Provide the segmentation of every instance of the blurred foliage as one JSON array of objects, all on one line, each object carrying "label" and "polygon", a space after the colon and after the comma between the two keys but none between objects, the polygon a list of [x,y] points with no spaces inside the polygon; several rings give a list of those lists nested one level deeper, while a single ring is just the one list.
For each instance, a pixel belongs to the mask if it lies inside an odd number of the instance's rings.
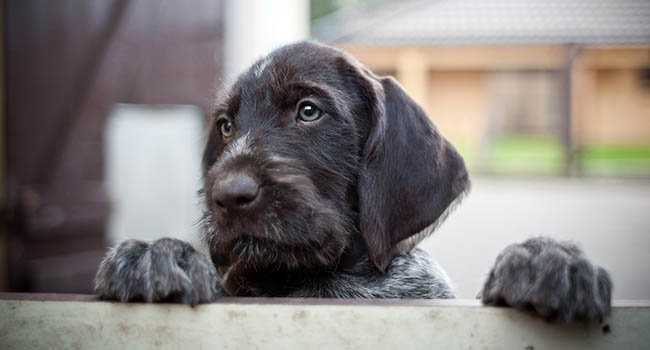
[{"label": "blurred foliage", "polygon": [[337,10],[338,9],[337,5],[338,1],[332,0],[325,0],[321,1],[317,0],[310,0],[310,16],[311,20],[319,18],[329,14]]},{"label": "blurred foliage", "polygon": [[377,0],[310,0],[310,16],[311,20],[317,19],[327,15],[331,13],[344,8],[357,6],[364,3],[370,3],[379,1]]}]

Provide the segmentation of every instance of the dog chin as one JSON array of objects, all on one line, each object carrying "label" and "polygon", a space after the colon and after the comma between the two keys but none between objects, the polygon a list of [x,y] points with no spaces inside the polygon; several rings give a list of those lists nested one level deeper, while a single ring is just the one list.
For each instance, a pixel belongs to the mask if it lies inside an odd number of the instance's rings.
[{"label": "dog chin", "polygon": [[[272,229],[268,228],[269,221],[264,222],[263,218],[250,218],[235,222],[220,222],[216,219],[213,226],[204,236],[214,263],[219,266],[228,266],[236,263],[245,265],[255,269],[263,269],[273,267],[280,267],[292,270],[334,267],[347,245],[347,235],[328,230],[317,232],[305,222],[304,227],[298,227],[286,228],[280,225]],[[268,226],[257,225],[257,221],[261,221]]]},{"label": "dog chin", "polygon": [[280,244],[276,242],[250,237],[243,237],[238,239],[233,243],[228,255],[229,255],[231,263],[237,262],[242,263],[256,269],[262,269],[272,267],[278,267],[285,268],[290,270],[322,268],[334,266],[340,255],[342,254],[344,247],[333,242],[318,244],[311,246],[292,246]]}]

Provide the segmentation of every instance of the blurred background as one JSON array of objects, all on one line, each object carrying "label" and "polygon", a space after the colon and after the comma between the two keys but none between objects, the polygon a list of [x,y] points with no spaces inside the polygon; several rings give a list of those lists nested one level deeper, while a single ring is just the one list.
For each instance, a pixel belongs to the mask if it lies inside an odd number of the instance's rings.
[{"label": "blurred background", "polygon": [[458,297],[473,299],[498,252],[507,245],[539,234],[579,242],[589,255],[613,274],[616,299],[650,299],[650,0],[537,0],[401,0],[195,0],[188,2],[165,0],[2,0],[0,29],[0,143],[2,218],[0,230],[0,291],[90,293],[95,270],[107,247],[124,238],[154,239],[172,235],[200,245],[196,223],[199,216],[200,159],[210,106],[217,93],[228,86],[251,62],[283,43],[312,38],[345,49],[378,74],[395,76],[442,132],[463,154],[473,177],[473,190],[461,206],[434,235],[421,244],[447,271],[456,284]]}]

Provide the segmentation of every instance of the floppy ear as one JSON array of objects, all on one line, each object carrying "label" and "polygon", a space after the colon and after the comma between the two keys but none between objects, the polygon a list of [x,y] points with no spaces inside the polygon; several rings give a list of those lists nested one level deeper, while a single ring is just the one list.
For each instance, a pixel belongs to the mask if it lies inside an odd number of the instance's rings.
[{"label": "floppy ear", "polygon": [[367,246],[369,258],[383,272],[395,255],[409,250],[423,238],[430,234],[445,217],[452,203],[469,189],[469,179],[463,159],[453,146],[442,136],[424,112],[393,78],[374,76],[366,70],[362,70],[363,77],[375,91],[369,94],[372,100],[369,135],[364,150],[364,157],[359,182],[360,229]]}]

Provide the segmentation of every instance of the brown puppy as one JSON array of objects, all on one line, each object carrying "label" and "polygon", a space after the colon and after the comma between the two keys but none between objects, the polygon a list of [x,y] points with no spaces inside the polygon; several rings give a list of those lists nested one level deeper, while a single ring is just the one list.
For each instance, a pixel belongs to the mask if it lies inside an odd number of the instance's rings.
[{"label": "brown puppy", "polygon": [[[414,245],[433,231],[469,188],[468,174],[461,156],[440,134],[423,111],[391,77],[377,77],[344,52],[317,43],[303,42],[280,48],[258,62],[239,78],[227,96],[217,105],[203,159],[205,212],[202,222],[204,236],[213,264],[186,243],[168,238],[151,243],[128,241],[112,250],[100,266],[95,287],[104,298],[124,300],[208,302],[222,295],[390,298],[449,298],[454,296],[444,272]],[[508,248],[499,258],[481,295],[488,304],[508,304],[565,320],[603,317],[609,312],[611,283],[606,272],[588,261],[576,247],[541,238]]]}]

